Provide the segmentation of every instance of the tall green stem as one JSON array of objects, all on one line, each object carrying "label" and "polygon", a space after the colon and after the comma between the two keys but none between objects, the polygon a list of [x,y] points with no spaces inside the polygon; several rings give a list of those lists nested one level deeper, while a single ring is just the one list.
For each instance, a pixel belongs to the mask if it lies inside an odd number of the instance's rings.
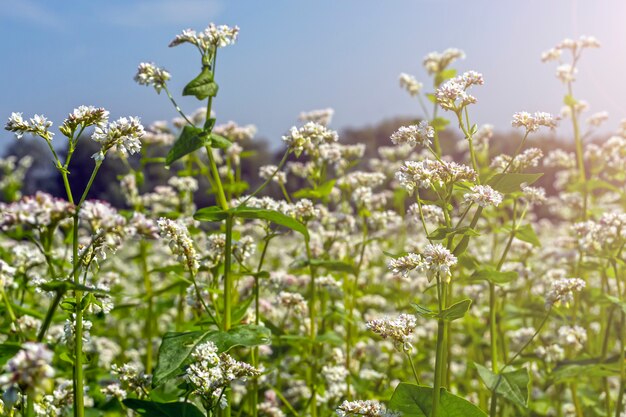
[{"label": "tall green stem", "polygon": [[[431,417],[438,417],[440,405],[440,392],[442,383],[444,364],[444,354],[446,330],[446,321],[440,318],[438,321],[436,347],[436,359],[434,381]],[[445,299],[446,290],[439,274],[436,275],[439,313],[443,311],[445,303]]]}]

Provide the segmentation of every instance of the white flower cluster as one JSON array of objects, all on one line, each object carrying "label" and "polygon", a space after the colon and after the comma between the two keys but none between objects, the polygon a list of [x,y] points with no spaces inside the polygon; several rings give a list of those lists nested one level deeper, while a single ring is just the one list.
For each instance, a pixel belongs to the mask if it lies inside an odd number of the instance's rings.
[{"label": "white flower cluster", "polygon": [[417,188],[429,188],[434,185],[442,186],[448,184],[460,181],[466,181],[473,182],[476,178],[476,172],[471,168],[465,165],[451,162],[426,159],[421,161],[406,161],[395,174],[396,178],[407,191],[411,193]]},{"label": "white flower cluster", "polygon": [[26,196],[16,202],[8,204],[0,203],[0,230],[6,230],[13,226],[46,227],[54,225],[73,216],[75,209],[73,205],[62,199],[56,198],[44,192],[38,192],[34,195],[30,196]]},{"label": "white flower cluster", "polygon": [[[120,389],[134,393],[136,395],[143,395],[149,388],[152,382],[152,376],[143,372],[136,364],[130,363],[126,363],[120,367],[114,364],[111,368],[112,373],[118,376],[120,383]],[[115,392],[120,390],[111,390]]]},{"label": "white flower cluster", "polygon": [[366,328],[379,335],[384,339],[391,339],[396,349],[406,352],[410,352],[413,348],[410,339],[417,325],[417,320],[414,315],[406,314],[402,314],[393,319],[389,318],[376,319],[366,322]]},{"label": "white flower cluster", "polygon": [[536,112],[533,114],[524,111],[522,112],[518,112],[513,115],[513,118],[511,123],[513,127],[524,127],[527,132],[533,132],[538,130],[542,126],[547,127],[552,129],[556,127],[558,121],[551,114],[544,112]]},{"label": "white flower cluster", "polygon": [[97,161],[102,161],[109,150],[114,149],[123,157],[134,154],[141,149],[141,143],[140,139],[144,134],[144,128],[137,117],[122,117],[116,121],[109,123],[105,126],[97,126],[92,136],[93,140],[101,144],[101,150],[91,156]]},{"label": "white flower cluster", "polygon": [[39,115],[35,115],[28,120],[23,119],[22,113],[17,112],[13,112],[6,123],[5,129],[14,133],[19,140],[23,135],[28,133],[39,136],[48,141],[52,141],[54,134],[48,130],[52,126],[52,122],[48,120],[45,116]]},{"label": "white flower cluster", "polygon": [[471,188],[471,193],[464,194],[464,200],[467,202],[471,202],[478,205],[482,207],[494,206],[497,207],[501,203],[503,199],[503,195],[499,192],[495,190],[489,185],[476,185]]},{"label": "white flower cluster", "polygon": [[292,127],[288,135],[283,136],[282,139],[298,157],[304,150],[308,153],[315,154],[318,146],[324,143],[332,143],[338,141],[338,136],[336,132],[327,128],[326,126],[313,122],[309,122],[300,128]]},{"label": "white flower cluster", "polygon": [[160,218],[157,222],[162,237],[169,240],[169,244],[171,251],[182,259],[189,270],[194,274],[197,272],[199,266],[196,251],[194,247],[193,242],[185,225],[178,221],[165,218]]},{"label": "white flower cluster", "polygon": [[344,401],[338,408],[336,412],[339,417],[353,417],[357,416],[372,417],[400,417],[402,413],[395,411],[386,409],[384,405],[378,401],[374,400],[358,400],[356,401]]},{"label": "white flower cluster", "polygon": [[573,64],[566,63],[562,63],[561,59],[563,51],[566,50],[571,51],[573,63],[577,62],[581,54],[584,49],[601,47],[596,37],[582,36],[578,40],[566,39],[564,40],[554,47],[544,52],[541,57],[542,62],[557,61],[561,64],[557,68],[556,75],[561,81],[567,84],[574,81],[577,70]]},{"label": "white flower cluster", "polygon": [[467,93],[467,90],[474,85],[484,85],[483,75],[474,71],[469,71],[460,76],[455,77],[447,81],[438,88],[435,93],[435,98],[438,104],[445,110],[458,111],[470,104],[476,103],[477,99],[473,96]]},{"label": "white flower cluster", "polygon": [[0,377],[0,387],[11,389],[19,388],[26,391],[31,390],[38,391],[43,389],[54,375],[54,370],[51,365],[53,357],[53,353],[44,344],[31,342],[26,342],[22,344],[21,348],[4,366],[4,372]]},{"label": "white flower cluster", "polygon": [[232,121],[227,122],[227,123],[215,126],[213,129],[213,133],[220,135],[225,137],[233,142],[241,142],[253,139],[257,132],[257,129],[255,125],[251,125],[240,126]]},{"label": "white flower cluster", "polygon": [[429,146],[434,135],[435,131],[426,121],[421,121],[416,125],[404,126],[399,128],[396,132],[391,135],[391,141],[397,145],[407,144],[414,148],[417,145],[425,147]]},{"label": "white flower cluster", "polygon": [[453,48],[449,48],[441,53],[437,52],[432,52],[426,55],[423,60],[423,65],[430,75],[439,73],[444,70],[452,63],[456,60],[465,58],[465,53],[459,49]]},{"label": "white flower cluster", "polygon": [[239,32],[239,27],[236,26],[232,27],[225,25],[216,25],[212,22],[204,31],[197,33],[196,31],[189,29],[183,30],[181,34],[179,34],[170,42],[169,46],[172,47],[185,43],[189,43],[197,46],[201,53],[206,54],[218,47],[223,47],[231,45],[236,42]]},{"label": "white flower cluster", "polygon": [[213,402],[223,398],[219,405],[223,408],[226,406],[225,397],[222,396],[222,390],[229,386],[231,382],[240,379],[244,380],[248,377],[256,377],[260,375],[260,371],[248,364],[243,362],[237,361],[226,353],[218,354],[217,346],[212,342],[206,342],[196,347],[192,353],[193,363],[186,369],[185,376],[187,380],[194,388],[195,393],[203,397],[206,401]]},{"label": "white flower cluster", "polygon": [[97,108],[93,106],[86,106],[82,105],[71,112],[58,129],[67,137],[71,137],[79,126],[82,130],[83,129],[89,126],[103,126],[108,122],[109,112],[103,108]]},{"label": "white flower cluster", "polygon": [[285,171],[277,171],[278,167],[275,165],[267,165],[259,167],[259,177],[265,180],[271,179],[278,184],[284,185],[287,181],[287,177]]},{"label": "white flower cluster", "polygon": [[415,77],[409,74],[401,73],[399,77],[399,81],[400,87],[404,89],[413,97],[418,95],[423,88],[423,84],[415,79]]},{"label": "white flower cluster", "polygon": [[579,278],[560,278],[553,281],[549,290],[546,295],[545,300],[546,308],[559,304],[563,304],[567,305],[573,300],[574,292],[580,292],[586,287],[586,282]]},{"label": "white flower cluster", "polygon": [[171,77],[170,73],[164,69],[156,66],[154,63],[141,62],[138,67],[137,72],[134,78],[138,84],[148,86],[153,86],[158,94],[165,87],[167,82]]},{"label": "white flower cluster", "polygon": [[393,273],[407,277],[411,270],[416,270],[419,272],[425,272],[430,280],[437,274],[441,274],[443,278],[450,275],[450,268],[457,264],[457,258],[446,248],[440,244],[428,244],[425,248],[422,254],[409,253],[408,255],[388,261],[387,266]]},{"label": "white flower cluster", "polygon": [[334,114],[334,109],[330,108],[314,110],[307,112],[301,112],[299,116],[299,120],[305,122],[313,122],[324,126],[328,126],[331,122]]}]

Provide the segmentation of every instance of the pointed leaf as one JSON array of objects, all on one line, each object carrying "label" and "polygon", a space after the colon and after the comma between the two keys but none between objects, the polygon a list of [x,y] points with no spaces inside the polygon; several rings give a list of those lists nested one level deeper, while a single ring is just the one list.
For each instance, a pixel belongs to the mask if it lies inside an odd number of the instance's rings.
[{"label": "pointed leaf", "polygon": [[183,96],[193,95],[199,100],[203,100],[207,98],[216,96],[218,90],[218,86],[213,80],[213,76],[208,66],[204,66],[200,74],[186,85],[183,90]]},{"label": "pointed leaf", "polygon": [[214,222],[221,221],[227,218],[228,213],[221,208],[217,206],[211,206],[209,207],[205,207],[197,210],[194,214],[194,219],[199,221],[203,221]]},{"label": "pointed leaf", "polygon": [[529,185],[537,181],[543,174],[541,173],[532,174],[516,173],[501,173],[495,175],[487,181],[487,185],[489,185],[494,189],[504,194],[505,194],[521,191],[520,185],[525,183],[525,184]]},{"label": "pointed leaf", "polygon": [[166,157],[166,165],[168,166],[177,160],[190,153],[210,143],[210,137],[206,134],[204,130],[194,126],[189,125],[185,125],[182,130],[181,134],[168,153]]},{"label": "pointed leaf", "polygon": [[530,376],[529,378],[528,369],[524,368],[499,374],[495,374],[487,368],[481,365],[474,363],[478,371],[480,377],[489,390],[496,393],[518,405],[524,407],[528,407],[529,390]]},{"label": "pointed leaf", "polygon": [[533,228],[530,224],[525,224],[527,225],[522,226],[515,230],[515,237],[518,239],[531,244],[534,246],[540,247],[541,243],[536,234]]},{"label": "pointed leaf", "polygon": [[268,209],[256,208],[241,206],[233,210],[232,213],[235,217],[250,219],[257,219],[266,220],[295,231],[303,235],[308,241],[309,237],[308,230],[304,224],[289,216],[277,211]]},{"label": "pointed leaf", "polygon": [[153,417],[179,417],[183,416],[188,417],[204,417],[204,415],[196,406],[191,403],[185,402],[179,402],[163,403],[151,401],[127,398],[121,402],[127,407],[137,412],[140,416]]},{"label": "pointed leaf", "polygon": [[492,267],[487,267],[478,270],[473,273],[470,278],[472,280],[484,280],[494,284],[499,285],[505,284],[514,280],[519,277],[516,271],[499,271]]},{"label": "pointed leaf", "polygon": [[216,148],[222,149],[226,149],[230,147],[232,144],[230,140],[223,136],[213,133],[211,133],[211,147]]},{"label": "pointed leaf", "polygon": [[[401,412],[403,417],[428,417],[431,415],[433,387],[419,386],[414,384],[400,383],[396,388],[389,403],[388,409]],[[452,394],[443,388],[441,388],[440,395],[440,405],[438,417],[487,417],[487,415],[477,407],[468,401],[462,398]]]},{"label": "pointed leaf", "polygon": [[447,321],[451,321],[456,320],[462,318],[469,309],[471,305],[472,301],[469,299],[465,299],[458,302],[443,310],[438,316],[442,319]]}]

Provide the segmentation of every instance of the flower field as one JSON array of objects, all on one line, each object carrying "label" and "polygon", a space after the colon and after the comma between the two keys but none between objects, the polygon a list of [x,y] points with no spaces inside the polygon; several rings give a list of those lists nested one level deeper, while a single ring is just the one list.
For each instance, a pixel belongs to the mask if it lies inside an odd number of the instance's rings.
[{"label": "flower field", "polygon": [[[536,108],[511,115],[516,140],[505,154],[493,139],[494,126],[478,124],[473,118],[485,80],[480,72],[455,70],[465,52],[451,48],[422,58],[429,80],[400,73],[399,86],[414,99],[420,112],[375,149],[343,141],[331,126],[332,108],[301,113],[297,124],[285,130],[277,163],[263,166],[250,178],[255,128],[219,120],[212,105],[229,91],[219,89],[220,69],[217,58],[225,47],[235,50],[240,28],[211,24],[203,31],[183,30],[168,46],[196,49],[199,72],[180,92],[169,89],[170,72],[152,63],[140,63],[134,80],[172,104],[172,121],[145,124],[132,114],[113,121],[106,109],[83,104],[55,123],[40,115],[11,114],[4,128],[19,140],[29,135],[45,145],[63,185],[63,199],[44,192],[24,196],[25,173],[33,162],[29,158],[0,160],[0,325],[0,416],[297,417],[404,417],[626,416],[626,211],[626,120],[605,139],[595,140],[607,113],[586,114],[588,104],[577,95],[576,84],[586,81],[577,64],[601,44],[593,37],[566,39],[540,56],[562,87],[563,108],[558,116]],[[114,159],[125,171],[115,179],[124,201],[123,207],[90,196],[93,184]],[[92,156],[79,162],[91,171],[84,187],[76,188],[71,161],[87,143],[98,148]],[[536,141],[567,126],[570,148],[541,150]],[[146,185],[149,170],[166,167],[171,176],[161,183]],[[199,109],[181,109],[178,96],[196,97]],[[197,195],[210,197],[211,204],[199,207]]]}]

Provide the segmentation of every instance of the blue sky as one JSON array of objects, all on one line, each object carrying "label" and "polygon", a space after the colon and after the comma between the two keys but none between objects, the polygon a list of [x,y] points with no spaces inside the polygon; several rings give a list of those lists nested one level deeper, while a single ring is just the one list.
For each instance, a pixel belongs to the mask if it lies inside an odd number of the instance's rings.
[{"label": "blue sky", "polygon": [[[592,111],[608,110],[613,129],[626,115],[626,83],[623,78],[626,73],[626,2],[619,0],[527,0],[521,1],[471,0],[315,0],[142,0],[72,1],[0,0],[0,51],[3,57],[0,69],[0,117],[4,120],[14,111],[45,114],[58,124],[69,111],[83,103],[109,108],[113,117],[138,114],[144,123],[176,116],[165,96],[134,83],[133,78],[138,62],[152,61],[172,72],[171,90],[178,91],[200,70],[196,51],[187,45],[168,49],[167,44],[183,28],[203,29],[209,22],[241,26],[239,43],[220,52],[216,76],[221,90],[214,104],[219,123],[234,120],[242,124],[257,124],[260,135],[278,144],[281,135],[294,124],[300,111],[328,107],[336,109],[334,128],[368,125],[396,115],[419,115],[417,103],[398,88],[398,74],[406,71],[426,80],[420,63],[427,52],[453,47],[463,48],[468,57],[457,65],[462,70],[474,69],[484,74],[486,85],[473,91],[480,101],[471,112],[477,123],[494,123],[498,129],[508,130],[511,114],[519,110],[559,112],[564,88],[554,76],[555,64],[541,64],[539,54],[564,38],[595,34],[604,47],[589,51],[581,63],[576,97],[590,101]],[[182,107],[190,112],[197,107],[195,100],[180,99]]]}]

